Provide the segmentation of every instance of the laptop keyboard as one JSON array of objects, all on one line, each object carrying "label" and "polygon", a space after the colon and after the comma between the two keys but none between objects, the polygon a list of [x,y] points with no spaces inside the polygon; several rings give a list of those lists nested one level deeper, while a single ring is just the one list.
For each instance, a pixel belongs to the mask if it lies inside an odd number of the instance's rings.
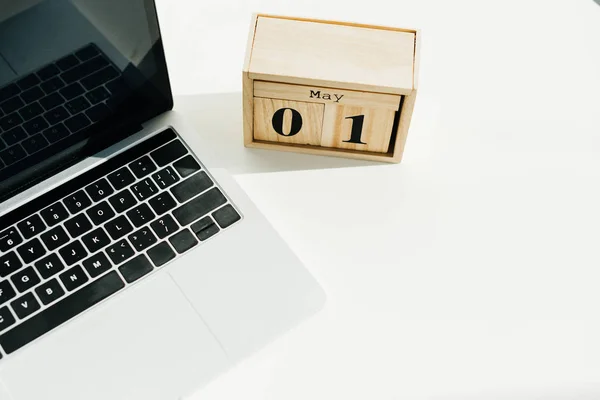
[{"label": "laptop keyboard", "polygon": [[155,270],[240,220],[240,215],[171,129],[152,137],[0,218],[0,227],[6,227],[0,234],[0,344],[5,354],[10,354]]},{"label": "laptop keyboard", "polygon": [[94,45],[90,44],[0,89],[0,170],[14,164],[27,157],[34,154],[106,117],[110,112],[109,99],[123,92],[124,84],[119,70],[113,66],[105,55]]}]

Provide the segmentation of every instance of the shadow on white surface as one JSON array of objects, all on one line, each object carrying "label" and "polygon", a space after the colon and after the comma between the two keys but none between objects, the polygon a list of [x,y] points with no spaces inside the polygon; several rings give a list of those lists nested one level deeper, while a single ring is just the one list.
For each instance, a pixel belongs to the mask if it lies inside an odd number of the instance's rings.
[{"label": "shadow on white surface", "polygon": [[234,174],[290,171],[369,166],[382,164],[373,162],[275,151],[245,148],[243,144],[242,119],[242,95],[240,91],[236,93],[222,93],[185,96],[176,96],[174,110],[183,115],[199,134],[203,136],[203,142],[210,146],[210,151],[205,153],[204,157],[207,164],[214,168],[225,168]]}]

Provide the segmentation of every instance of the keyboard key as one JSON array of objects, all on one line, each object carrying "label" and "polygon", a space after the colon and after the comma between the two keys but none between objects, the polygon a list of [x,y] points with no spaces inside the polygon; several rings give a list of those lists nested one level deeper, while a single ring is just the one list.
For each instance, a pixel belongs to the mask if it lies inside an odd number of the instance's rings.
[{"label": "keyboard key", "polygon": [[62,106],[58,106],[47,112],[43,116],[48,122],[51,125],[55,125],[65,120],[70,117],[69,111]]},{"label": "keyboard key", "polygon": [[40,83],[40,79],[34,74],[33,73],[16,82],[16,83],[22,91],[24,91]]},{"label": "keyboard key", "polygon": [[213,182],[204,171],[199,173],[174,186],[171,191],[175,197],[179,202],[184,203],[198,194],[204,191],[213,186]]},{"label": "keyboard key", "polygon": [[173,165],[181,177],[185,178],[186,177],[200,170],[201,168],[197,161],[190,154],[174,163]]},{"label": "keyboard key", "polygon": [[152,158],[160,168],[180,158],[188,152],[184,145],[178,140],[175,140],[157,150],[156,150],[150,154]]},{"label": "keyboard key", "polygon": [[94,202],[97,202],[109,196],[114,193],[114,189],[111,187],[106,179],[102,179],[86,187],[85,190]]},{"label": "keyboard key", "polygon": [[156,215],[161,215],[169,211],[177,206],[176,202],[171,195],[167,192],[163,192],[149,200],[149,204],[154,211]]},{"label": "keyboard key", "polygon": [[59,277],[65,287],[68,291],[72,291],[80,287],[84,284],[89,280],[82,268],[78,265],[60,274]]},{"label": "keyboard key", "polygon": [[0,153],[0,158],[4,163],[7,166],[11,165],[22,159],[26,157],[27,155],[21,145],[17,144],[17,145],[12,146],[5,150]]},{"label": "keyboard key", "polygon": [[130,223],[125,216],[118,216],[118,217],[106,223],[104,227],[109,234],[113,240],[117,240],[129,233],[133,231],[133,228]]},{"label": "keyboard key", "polygon": [[143,251],[147,248],[153,245],[157,242],[156,236],[154,235],[149,227],[145,227],[135,232],[128,237],[129,240],[137,251]]},{"label": "keyboard key", "polygon": [[48,142],[42,134],[37,134],[33,136],[26,139],[22,142],[22,145],[29,154],[33,154],[47,147],[49,144]]},{"label": "keyboard key", "polygon": [[10,283],[9,280],[3,280],[5,281],[0,281],[0,305],[4,304],[15,297],[16,297],[16,292],[15,290]]},{"label": "keyboard key", "polygon": [[0,104],[0,108],[5,114],[9,114],[25,106],[25,101],[24,103],[20,96],[15,96],[11,98],[7,100],[6,100]]},{"label": "keyboard key", "polygon": [[97,229],[84,236],[82,240],[88,249],[90,253],[94,253],[99,250],[110,244],[111,242],[108,236],[105,231],[101,228],[97,228]]},{"label": "keyboard key", "polygon": [[50,143],[54,143],[69,136],[70,133],[66,127],[61,123],[50,128],[43,131],[43,134]]},{"label": "keyboard key", "polygon": [[48,111],[58,106],[63,104],[65,101],[63,97],[58,93],[53,93],[41,99],[39,102],[46,111]]},{"label": "keyboard key", "polygon": [[27,134],[21,126],[19,126],[12,129],[7,132],[4,132],[1,136],[3,140],[6,144],[10,146],[23,140],[28,136]]},{"label": "keyboard key", "polygon": [[36,74],[41,80],[45,81],[57,75],[60,71],[54,64],[50,64],[39,70]]},{"label": "keyboard key", "polygon": [[[23,121],[29,121],[33,119],[43,113],[44,111],[40,104],[37,102],[26,106],[22,108],[18,111],[19,115],[22,117]],[[41,124],[43,125],[45,121],[40,123],[40,119],[36,119],[36,123]],[[36,124],[33,122],[28,123],[34,128],[33,124]]]},{"label": "keyboard key", "polygon": [[135,181],[135,178],[128,168],[124,167],[108,175],[108,179],[113,186],[116,190],[120,190],[131,184]]},{"label": "keyboard key", "polygon": [[44,94],[50,94],[64,87],[65,83],[60,79],[61,78],[56,76],[44,82],[40,85],[41,89],[46,93]]},{"label": "keyboard key", "polygon": [[139,255],[122,265],[119,270],[127,283],[131,283],[139,279],[153,270],[153,265],[150,263],[145,255]]},{"label": "keyboard key", "polygon": [[23,124],[23,127],[25,130],[29,135],[34,135],[37,133],[41,132],[50,126],[48,124],[43,117],[37,117]]},{"label": "keyboard key", "polygon": [[83,190],[80,190],[62,200],[68,209],[73,215],[87,208],[92,204],[90,199]]},{"label": "keyboard key", "polygon": [[210,217],[205,217],[195,223],[191,227],[192,231],[195,233],[199,240],[204,241],[218,233],[220,229]]},{"label": "keyboard key", "polygon": [[67,266],[70,266],[78,262],[87,256],[88,254],[87,252],[79,240],[72,242],[60,249],[59,252]]},{"label": "keyboard key", "polygon": [[162,239],[176,232],[179,228],[178,224],[175,221],[169,214],[167,214],[153,222],[151,225],[151,227],[159,238]]},{"label": "keyboard key", "polygon": [[16,112],[9,114],[2,118],[0,118],[0,127],[2,130],[7,131],[19,125],[23,122],[23,120],[20,115]]},{"label": "keyboard key", "polygon": [[8,85],[0,88],[0,103],[20,93],[21,91],[17,85],[15,84],[10,84]]},{"label": "keyboard key", "polygon": [[85,113],[86,115],[93,123],[103,120],[108,117],[112,113],[108,106],[107,107],[104,103],[100,103],[88,109]]},{"label": "keyboard key", "polygon": [[108,199],[110,203],[117,213],[121,213],[129,209],[137,204],[137,200],[134,197],[129,190],[126,189]]},{"label": "keyboard key", "polygon": [[168,244],[167,242],[161,242],[161,243],[148,250],[147,254],[150,259],[157,268],[165,264],[169,261],[175,258],[176,254]]},{"label": "keyboard key", "polygon": [[38,214],[35,214],[20,222],[17,226],[19,230],[25,239],[29,239],[34,236],[44,231],[47,228]]},{"label": "keyboard key", "polygon": [[98,87],[85,95],[88,100],[91,104],[96,104],[109,98],[110,97],[110,93],[103,87]]},{"label": "keyboard key", "polygon": [[17,248],[17,250],[22,259],[25,264],[29,264],[45,255],[46,251],[42,245],[39,239],[35,238]]},{"label": "keyboard key", "polygon": [[226,205],[212,214],[214,218],[221,228],[225,229],[234,223],[240,220],[241,218],[237,212],[232,205]]},{"label": "keyboard key", "polygon": [[36,288],[35,291],[38,296],[43,304],[47,305],[55,301],[64,295],[65,293],[59,283],[56,279],[53,279]]},{"label": "keyboard key", "polygon": [[97,56],[86,61],[64,73],[60,75],[63,80],[67,83],[74,82],[99,70],[109,63],[101,56]]},{"label": "keyboard key", "polygon": [[18,257],[14,251],[6,254],[0,257],[0,277],[6,277],[12,273],[19,270],[23,265]]},{"label": "keyboard key", "polygon": [[10,303],[12,308],[15,312],[19,319],[23,319],[27,317],[40,309],[40,305],[31,292],[30,292],[13,301]]},{"label": "keyboard key", "polygon": [[89,45],[77,51],[75,54],[79,60],[84,61],[90,59],[99,54],[99,53],[98,49],[94,46],[93,45]]},{"label": "keyboard key", "polygon": [[69,217],[69,213],[61,203],[55,203],[55,204],[41,211],[40,213],[42,217],[48,226],[53,226],[65,220]]},{"label": "keyboard key", "polygon": [[64,122],[64,125],[68,128],[71,133],[75,133],[85,128],[91,124],[90,120],[82,113],[74,116]]},{"label": "keyboard key", "polygon": [[152,196],[156,194],[159,190],[152,180],[148,178],[142,181],[132,185],[132,190],[137,199],[141,201],[145,200]]},{"label": "keyboard key", "polygon": [[65,227],[71,236],[71,237],[75,238],[84,234],[92,229],[92,225],[88,218],[87,218],[85,214],[81,213],[76,216],[65,222]]},{"label": "keyboard key", "polygon": [[13,315],[9,309],[8,307],[4,307],[0,308],[0,331],[2,331],[8,328],[13,325],[16,321]]},{"label": "keyboard key", "polygon": [[41,237],[42,240],[50,252],[54,250],[69,242],[69,237],[62,226],[57,226],[42,234]]},{"label": "keyboard key", "polygon": [[68,55],[57,61],[56,64],[62,71],[65,71],[79,64],[79,60],[73,55]]},{"label": "keyboard key", "polygon": [[70,100],[78,96],[79,96],[85,92],[85,89],[77,82],[75,82],[61,89],[59,92],[65,100]]},{"label": "keyboard key", "polygon": [[122,76],[119,78],[109,82],[106,84],[106,88],[111,92],[112,96],[112,97],[116,97],[118,98],[123,97],[126,93],[130,92],[130,90],[128,86],[125,82]]},{"label": "keyboard key", "polygon": [[109,247],[108,247],[106,252],[114,264],[119,264],[125,261],[133,256],[135,252],[125,239],[124,239]]},{"label": "keyboard key", "polygon": [[100,225],[107,221],[111,219],[115,216],[114,212],[106,201],[102,202],[86,211],[86,212],[92,221],[95,225]]},{"label": "keyboard key", "polygon": [[66,109],[73,115],[79,113],[87,109],[92,106],[91,105],[86,99],[84,96],[80,96],[70,101],[65,104]]},{"label": "keyboard key", "polygon": [[138,179],[140,179],[155,171],[156,171],[157,167],[151,160],[148,156],[145,156],[130,164],[129,163],[129,167],[133,172]]},{"label": "keyboard key", "polygon": [[59,272],[65,269],[65,267],[63,263],[60,259],[57,254],[53,253],[37,261],[34,265],[37,270],[43,279],[47,279],[55,275]]},{"label": "keyboard key", "polygon": [[177,221],[183,226],[187,225],[204,216],[227,202],[227,200],[218,188],[214,188],[195,198],[186,204],[174,210],[173,214]]},{"label": "keyboard key", "polygon": [[81,80],[82,85],[88,90],[90,90],[99,86],[119,76],[119,72],[112,66],[108,66],[96,72]]},{"label": "keyboard key", "polygon": [[133,224],[137,227],[139,227],[151,221],[155,218],[154,214],[147,204],[144,203],[135,208],[127,213],[127,215]]},{"label": "keyboard key", "polygon": [[196,245],[197,245],[198,241],[194,235],[188,230],[190,229],[186,229],[180,232],[179,232],[170,238],[169,237],[169,241],[178,253],[183,253],[187,251]]},{"label": "keyboard key", "polygon": [[12,227],[0,233],[0,251],[5,252],[13,248],[23,242],[23,240],[15,228]]},{"label": "keyboard key", "polygon": [[80,290],[61,300],[35,316],[0,336],[0,344],[7,354],[12,353],[91,307],[123,288],[124,284],[116,272],[113,271],[97,280],[84,287]]},{"label": "keyboard key", "polygon": [[164,189],[178,182],[180,179],[179,177],[171,167],[168,167],[152,175],[152,177],[159,187],[160,189]]},{"label": "keyboard key", "polygon": [[60,71],[55,64],[51,64],[41,69],[36,73],[39,78],[44,81],[49,79],[53,77],[59,73]]},{"label": "keyboard key", "polygon": [[82,264],[88,273],[92,278],[96,278],[98,276],[111,269],[112,265],[104,253],[100,252],[82,262]]},{"label": "keyboard key", "polygon": [[13,284],[17,289],[18,291],[22,293],[30,289],[40,283],[41,281],[39,277],[33,268],[34,267],[28,267],[12,275],[11,280]]},{"label": "keyboard key", "polygon": [[36,86],[25,91],[20,94],[21,98],[28,104],[38,100],[43,97],[45,96],[45,94],[40,87]]}]

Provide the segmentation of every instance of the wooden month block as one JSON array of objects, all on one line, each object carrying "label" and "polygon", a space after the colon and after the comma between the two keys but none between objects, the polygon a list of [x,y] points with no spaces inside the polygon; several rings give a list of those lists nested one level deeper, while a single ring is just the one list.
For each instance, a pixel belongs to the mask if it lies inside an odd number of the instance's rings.
[{"label": "wooden month block", "polygon": [[321,146],[361,151],[384,153],[388,152],[396,115],[396,111],[382,108],[367,108],[356,106],[348,106],[326,105],[325,110]]},{"label": "wooden month block", "polygon": [[269,98],[255,98],[254,103],[254,139],[270,142],[320,146],[321,140],[324,110],[325,106],[321,104],[295,101],[271,99]]},{"label": "wooden month block", "polygon": [[400,162],[403,152],[416,98],[420,40],[420,33],[415,30],[338,22],[274,16],[261,14],[253,16],[243,74],[244,142],[247,147],[394,162]]}]

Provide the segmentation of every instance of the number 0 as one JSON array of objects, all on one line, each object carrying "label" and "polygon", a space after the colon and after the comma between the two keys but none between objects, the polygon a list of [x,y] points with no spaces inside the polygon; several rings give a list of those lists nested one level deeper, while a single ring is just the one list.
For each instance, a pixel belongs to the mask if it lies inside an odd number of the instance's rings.
[{"label": "number 0", "polygon": [[[274,130],[280,135],[288,137],[296,135],[302,129],[303,121],[301,114],[297,111],[293,109],[289,108],[283,108],[276,111],[272,119],[272,125]],[[283,131],[284,127],[284,116],[286,111],[290,110],[292,114],[291,129],[289,134],[285,134]]]}]

